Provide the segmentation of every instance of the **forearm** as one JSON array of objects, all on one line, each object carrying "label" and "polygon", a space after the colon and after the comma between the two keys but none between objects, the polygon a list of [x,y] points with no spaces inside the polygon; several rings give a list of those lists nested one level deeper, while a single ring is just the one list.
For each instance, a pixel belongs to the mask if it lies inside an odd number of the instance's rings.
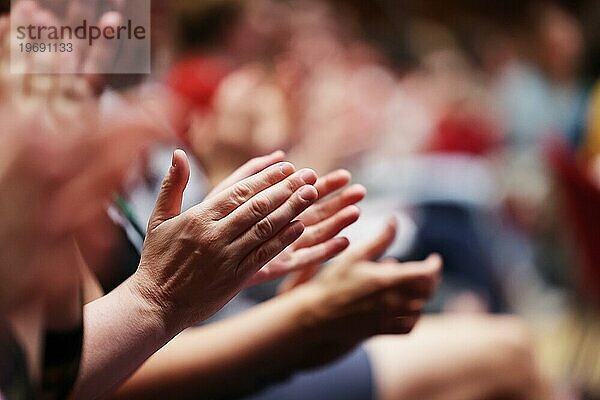
[{"label": "forearm", "polygon": [[250,392],[270,383],[286,377],[298,369],[311,363],[309,358],[317,349],[320,337],[311,335],[313,323],[311,311],[318,300],[318,294],[308,289],[295,291],[259,305],[244,313],[230,319],[201,328],[190,329],[173,340],[148,361],[119,391],[114,397],[131,399],[152,397],[159,398],[217,398]]},{"label": "forearm", "polygon": [[160,312],[156,308],[139,297],[131,287],[130,279],[110,293],[84,306],[84,337],[83,352],[78,381],[73,395],[74,399],[92,399],[102,397],[117,387],[126,379],[149,357],[171,339],[174,333],[167,329]]}]

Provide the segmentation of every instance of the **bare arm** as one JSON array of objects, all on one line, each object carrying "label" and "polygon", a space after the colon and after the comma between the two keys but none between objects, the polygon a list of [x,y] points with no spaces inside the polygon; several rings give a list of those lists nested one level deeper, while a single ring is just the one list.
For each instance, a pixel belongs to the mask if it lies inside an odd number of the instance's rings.
[{"label": "bare arm", "polygon": [[390,226],[386,232],[358,254],[354,253],[338,261],[310,282],[233,318],[206,327],[189,330],[180,335],[156,354],[114,395],[114,399],[161,398],[211,398],[247,394],[305,368],[324,364],[344,354],[367,337],[385,333],[407,333],[415,324],[423,302],[434,290],[440,266],[439,257],[433,257],[424,262],[399,265],[391,263],[377,265],[363,261],[367,258],[376,257],[394,237],[394,228]]},{"label": "bare arm", "polygon": [[316,294],[305,291],[294,291],[273,301],[267,302],[233,318],[201,328],[189,329],[178,336],[152,357],[119,391],[113,398],[119,399],[124,398],[200,398],[247,393],[260,388],[262,382],[271,382],[283,378],[308,361],[311,352],[306,351],[315,347],[309,338],[305,337],[300,325],[307,323],[307,308]]},{"label": "bare arm", "polygon": [[244,283],[266,263],[302,235],[303,224],[291,221],[303,212],[317,197],[317,191],[312,185],[318,177],[309,169],[296,172],[291,164],[280,163],[248,178],[186,212],[181,214],[182,195],[189,178],[189,164],[184,152],[176,151],[173,156],[173,163],[165,178],[150,222],[140,264],[135,274],[111,293],[87,305],[84,311],[85,319],[84,353],[74,398],[91,399],[101,397],[119,385],[149,357],[182,330],[199,322],[216,312],[243,287]]},{"label": "bare arm", "polygon": [[110,293],[86,305],[84,309],[84,337],[83,352],[78,382],[72,398],[85,399],[97,398],[99,394],[116,387],[125,379],[149,357],[171,339],[172,335],[157,315],[162,315],[148,303],[138,297],[130,287],[131,282],[127,281]]}]

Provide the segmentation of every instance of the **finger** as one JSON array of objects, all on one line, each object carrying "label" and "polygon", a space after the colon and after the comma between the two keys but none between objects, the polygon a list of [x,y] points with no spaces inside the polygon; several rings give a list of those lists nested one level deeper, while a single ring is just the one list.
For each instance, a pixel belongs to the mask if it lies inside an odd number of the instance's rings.
[{"label": "finger", "polygon": [[345,208],[333,216],[315,225],[307,227],[303,235],[298,241],[294,243],[294,247],[297,249],[313,246],[326,241],[336,236],[344,229],[358,220],[360,216],[360,209],[356,206],[352,205]]},{"label": "finger", "polygon": [[190,175],[190,167],[188,158],[183,150],[177,150],[173,153],[172,160],[172,165],[163,180],[154,210],[150,218],[148,226],[149,233],[165,221],[170,219],[180,214],[182,205],[184,191],[188,183]]},{"label": "finger", "polygon": [[286,293],[302,285],[312,279],[316,275],[319,270],[320,265],[313,265],[300,271],[292,274],[288,277],[278,286],[277,291],[277,295],[281,294]]},{"label": "finger", "polygon": [[316,190],[313,186],[307,185],[301,188],[296,192],[282,205],[277,209],[254,225],[232,243],[237,252],[241,254],[248,253],[273,237],[299,215],[305,209],[317,199],[318,195]]},{"label": "finger", "polygon": [[371,242],[349,252],[345,258],[346,264],[351,266],[353,261],[365,260],[365,261],[369,260],[374,261],[384,254],[387,249],[393,242],[396,236],[397,228],[397,222],[395,217],[392,217],[388,222],[383,232]]},{"label": "finger", "polygon": [[317,183],[315,185],[320,194],[319,199],[324,199],[325,197],[347,185],[350,182],[351,176],[350,172],[346,170],[337,170],[322,177],[318,179]]},{"label": "finger", "polygon": [[91,21],[95,15],[96,11],[97,4],[97,0],[70,0],[67,10],[66,19],[67,24],[71,26],[75,26],[80,23],[84,20]]},{"label": "finger", "polygon": [[[118,49],[114,40],[103,39],[96,42],[89,52],[83,63],[82,72],[87,75],[86,77],[94,87],[96,84],[97,76],[95,75],[110,72],[105,70],[111,63],[113,61]],[[99,20],[99,28],[103,31],[107,28],[111,27],[115,30],[121,23],[122,18],[120,13],[114,11],[105,13]]]},{"label": "finger", "polygon": [[295,221],[287,226],[271,239],[247,255],[240,264],[238,273],[243,277],[251,277],[261,268],[270,261],[292,243],[299,238],[305,228],[300,221]]},{"label": "finger", "polygon": [[267,168],[263,171],[241,181],[212,197],[205,202],[205,209],[214,211],[213,219],[219,220],[229,215],[235,210],[244,204],[258,193],[282,181],[295,172],[295,167],[290,163],[286,162],[282,162]]},{"label": "finger", "polygon": [[248,282],[247,286],[253,286],[277,279],[288,274],[293,274],[298,271],[303,278],[304,282],[312,278],[318,270],[321,264],[334,257],[346,249],[349,245],[348,239],[344,238],[335,238],[325,243],[305,249],[294,252],[290,261],[283,264],[285,266],[278,265],[274,268],[270,267],[270,263],[264,267]]},{"label": "finger", "polygon": [[294,270],[300,270],[315,264],[322,264],[346,250],[350,243],[347,238],[341,237],[337,237],[317,245],[295,251],[293,255],[294,261]]},{"label": "finger", "polygon": [[[264,190],[252,197],[229,215],[220,220],[220,225],[223,229],[226,236],[227,240],[233,240],[257,224],[261,221],[267,221],[260,224],[257,229],[270,228],[264,224],[268,222],[276,222],[266,218],[268,217],[272,218],[276,215],[269,216],[272,213],[288,201],[297,190],[306,185],[312,185],[317,179],[315,172],[309,169],[304,169],[295,173],[284,180]],[[318,194],[313,186],[309,188],[304,188],[304,192],[309,198],[311,204],[317,199],[313,197],[313,192]],[[280,226],[280,228],[299,215],[295,213],[293,217]],[[304,206],[309,203],[304,202],[300,202]],[[271,230],[270,234],[277,232]],[[305,207],[300,211],[304,211]]]},{"label": "finger", "polygon": [[[0,64],[3,68],[1,77],[4,81],[5,75],[6,66],[3,64],[9,59],[10,53],[10,18],[6,15],[0,15],[0,59],[2,60],[2,64]],[[0,82],[3,84],[4,86],[4,82]]]},{"label": "finger", "polygon": [[[36,94],[45,100],[51,93],[55,85],[56,81],[51,75],[58,72],[60,67],[60,57],[55,53],[43,51],[37,52],[34,51],[32,56],[33,58],[33,67],[32,72],[43,75],[36,76],[34,80],[37,84],[35,88]],[[59,22],[48,9],[39,8],[34,12],[33,21],[33,26],[57,26]],[[40,37],[38,40],[34,40],[35,43],[47,45]],[[45,74],[51,74],[47,77]]]},{"label": "finger", "polygon": [[[31,73],[34,69],[32,52],[14,52],[10,55],[14,57],[11,60],[11,71],[20,73],[12,75],[14,87],[13,92],[16,92],[24,98],[30,96],[33,76]],[[32,0],[22,0],[13,5],[11,9],[10,19],[13,30],[16,26],[31,25],[39,9],[37,3]],[[27,38],[21,43],[32,43],[31,38]],[[12,47],[12,41],[9,36],[7,45]]]},{"label": "finger", "polygon": [[380,308],[385,316],[407,316],[420,314],[426,301],[422,298],[414,299],[407,298],[403,292],[394,288],[379,294],[381,307]]},{"label": "finger", "polygon": [[403,295],[404,298],[413,300],[418,299],[427,299],[431,297],[437,288],[442,265],[442,259],[437,255],[432,255],[422,262],[394,263],[381,264],[376,268],[371,268],[370,272],[380,277],[380,281],[386,281],[385,288],[393,288]]},{"label": "finger", "polygon": [[[299,218],[306,226],[311,226],[330,217],[347,206],[360,202],[366,195],[366,189],[361,185],[353,185],[331,199],[316,204],[303,213]],[[319,190],[320,198],[322,198],[321,191],[318,186],[316,190]]]},{"label": "finger", "polygon": [[[97,10],[98,4],[98,0],[70,0],[67,10],[66,17],[67,26],[79,26],[85,21],[96,21]],[[89,49],[89,47],[86,40],[80,39],[71,41],[73,48],[72,54],[76,57],[71,57],[71,61],[76,72],[79,73],[82,71],[84,60]]]},{"label": "finger", "polygon": [[0,15],[0,36],[6,35],[9,32],[10,28],[10,20],[8,15]]},{"label": "finger", "polygon": [[285,160],[285,153],[282,151],[277,151],[269,155],[252,159],[238,169],[231,175],[213,189],[205,199],[209,199],[226,189],[247,178],[257,173],[274,164]]}]

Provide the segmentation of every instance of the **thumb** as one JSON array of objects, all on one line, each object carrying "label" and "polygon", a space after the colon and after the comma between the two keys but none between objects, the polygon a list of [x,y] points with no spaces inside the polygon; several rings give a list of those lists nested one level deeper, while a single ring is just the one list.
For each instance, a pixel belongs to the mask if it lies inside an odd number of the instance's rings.
[{"label": "thumb", "polygon": [[185,152],[178,149],[173,153],[172,164],[167,174],[163,180],[156,204],[148,225],[148,232],[150,232],[166,221],[180,214],[183,200],[183,193],[187,185],[190,175],[190,168],[189,161]]}]

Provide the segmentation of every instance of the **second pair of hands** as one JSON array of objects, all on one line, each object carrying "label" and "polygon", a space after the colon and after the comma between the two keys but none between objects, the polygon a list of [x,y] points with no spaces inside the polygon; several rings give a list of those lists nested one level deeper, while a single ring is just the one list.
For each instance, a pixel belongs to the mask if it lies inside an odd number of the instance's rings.
[{"label": "second pair of hands", "polygon": [[314,171],[307,169],[296,171],[293,165],[283,161],[285,155],[280,152],[252,160],[238,170],[208,195],[205,201],[185,212],[181,213],[182,195],[189,179],[189,162],[184,152],[178,149],[173,155],[172,165],[163,182],[156,206],[148,224],[148,232],[138,270],[127,283],[136,295],[155,309],[163,321],[168,332],[174,334],[209,317],[216,312],[244,287],[268,281],[295,271],[313,268],[346,249],[349,244],[348,239],[336,237],[339,232],[358,219],[360,212],[354,204],[361,200],[367,191],[360,185],[351,186],[329,199],[314,203],[349,184],[350,176],[347,171],[336,171],[319,179]]}]

